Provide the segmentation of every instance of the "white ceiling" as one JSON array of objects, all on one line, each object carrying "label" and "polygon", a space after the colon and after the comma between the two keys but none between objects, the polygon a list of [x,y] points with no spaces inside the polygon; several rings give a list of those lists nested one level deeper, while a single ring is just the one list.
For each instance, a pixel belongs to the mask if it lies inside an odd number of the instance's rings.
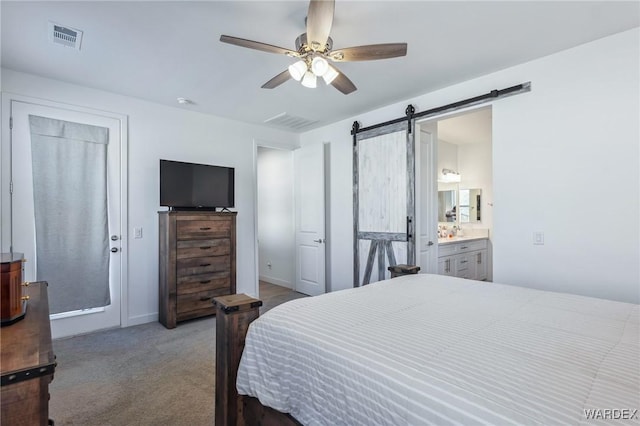
[{"label": "white ceiling", "polygon": [[438,121],[438,139],[450,143],[457,145],[468,144],[491,144],[492,140],[492,111],[490,107],[477,110]]},{"label": "white ceiling", "polygon": [[[173,106],[178,96],[190,99],[194,104],[180,107],[252,123],[259,123],[283,113],[318,122],[306,130],[537,58],[640,25],[640,5],[637,1],[617,2],[605,1],[469,2],[397,1],[337,1],[332,36],[335,48],[390,42],[408,42],[407,57],[371,62],[342,63],[338,66],[358,87],[358,91],[346,96],[320,81],[318,89],[307,89],[292,80],[273,90],[261,89],[262,84],[285,69],[293,60],[289,58],[221,43],[218,39],[222,33],[294,49],[295,37],[304,32],[304,20],[308,6],[307,1],[209,1],[199,2],[107,1],[35,2],[2,0],[1,4],[1,61],[3,67]],[[49,43],[47,35],[48,20],[84,31],[83,48],[79,51]]]}]

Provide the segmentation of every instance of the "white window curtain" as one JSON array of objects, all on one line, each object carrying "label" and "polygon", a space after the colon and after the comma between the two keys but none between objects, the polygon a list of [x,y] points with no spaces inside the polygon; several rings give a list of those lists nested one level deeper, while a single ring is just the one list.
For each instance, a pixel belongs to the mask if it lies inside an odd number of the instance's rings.
[{"label": "white window curtain", "polygon": [[49,282],[49,301],[51,314],[106,306],[110,304],[109,279],[109,254],[107,196],[107,155],[108,129],[100,127],[30,115],[29,120],[30,125],[34,196],[37,279]]}]

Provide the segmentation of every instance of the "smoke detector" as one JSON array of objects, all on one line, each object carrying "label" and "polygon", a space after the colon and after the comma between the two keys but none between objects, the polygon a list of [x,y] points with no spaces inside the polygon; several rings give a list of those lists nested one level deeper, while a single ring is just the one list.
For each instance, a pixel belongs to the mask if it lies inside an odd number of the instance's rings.
[{"label": "smoke detector", "polygon": [[83,32],[79,30],[70,27],[64,26],[52,22],[48,22],[48,32],[50,41],[55,44],[58,44],[80,50]]}]

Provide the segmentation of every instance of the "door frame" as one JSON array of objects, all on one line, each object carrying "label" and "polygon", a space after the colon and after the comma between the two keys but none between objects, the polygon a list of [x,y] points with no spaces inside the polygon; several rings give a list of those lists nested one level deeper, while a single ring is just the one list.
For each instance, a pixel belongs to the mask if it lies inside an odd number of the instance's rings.
[{"label": "door frame", "polygon": [[0,241],[2,252],[9,251],[12,244],[12,216],[11,193],[10,189],[12,172],[10,119],[12,115],[11,107],[12,101],[27,103],[64,110],[101,116],[119,121],[120,153],[120,228],[119,232],[121,252],[120,269],[120,328],[127,327],[129,323],[128,290],[128,262],[129,258],[128,219],[128,115],[70,104],[52,101],[13,93],[3,92],[1,98],[1,109],[2,131],[0,142],[0,156],[2,160],[0,164]]},{"label": "door frame", "polygon": [[[416,265],[421,267],[420,273],[426,273],[437,274],[438,244],[437,231],[437,169],[438,148],[437,129],[435,135],[426,131],[421,127],[437,127],[437,119],[432,119],[414,123],[416,135],[415,145],[416,153],[416,176],[415,180],[416,202],[416,208],[415,233],[417,238],[416,251]],[[429,256],[430,260],[428,265],[423,264],[421,255],[422,251],[423,236],[432,243]],[[425,172],[429,175],[430,186],[425,190],[422,185]],[[423,153],[426,148],[430,164],[422,164]],[[425,213],[421,210],[425,201],[429,206],[431,210]],[[423,133],[429,133],[430,142],[423,142]],[[424,193],[427,199],[422,199]]]},{"label": "door frame", "polygon": [[[258,224],[258,147],[288,151],[292,152],[300,146],[286,143],[280,143],[258,138],[253,138],[253,203],[254,245],[254,273],[255,277],[253,293],[253,297],[259,298],[259,283],[260,279],[259,268]],[[295,201],[294,199],[292,215],[294,219],[294,223],[292,223],[292,235],[295,235]],[[296,291],[295,271],[292,281],[292,290]],[[293,248],[295,250],[295,239]]]},{"label": "door frame", "polygon": [[[489,108],[494,111],[494,101],[486,101],[479,104],[475,104],[448,111],[423,118],[419,118],[414,120],[416,131],[419,135],[421,131],[420,125],[433,125],[437,126],[439,121],[475,112],[477,110]],[[430,167],[434,179],[431,198],[432,206],[431,212],[429,215],[430,223],[426,224],[420,223],[419,226],[423,227],[427,226],[431,228],[431,232],[434,234],[438,224],[438,215],[437,211],[438,201],[437,179],[438,149],[438,139],[436,138],[431,149],[432,155]],[[439,257],[439,248],[436,236],[434,240],[435,250],[435,265],[432,265],[432,271],[435,267],[434,275],[438,273],[437,260]],[[416,173],[421,173],[425,166],[421,164],[420,155],[416,153]],[[418,197],[421,191],[421,179],[416,178],[415,183],[415,190]],[[420,202],[416,202],[416,217],[418,218],[422,215]],[[422,149],[421,140],[417,140],[416,145],[417,150]],[[492,256],[488,256],[488,260],[492,260]],[[423,269],[422,273],[429,272]],[[417,263],[420,263],[417,256]]]}]

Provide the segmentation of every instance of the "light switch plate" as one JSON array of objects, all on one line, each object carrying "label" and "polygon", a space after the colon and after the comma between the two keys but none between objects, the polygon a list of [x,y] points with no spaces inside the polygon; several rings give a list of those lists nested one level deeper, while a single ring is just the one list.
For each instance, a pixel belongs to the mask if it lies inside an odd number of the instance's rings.
[{"label": "light switch plate", "polygon": [[141,239],[143,236],[142,227],[135,227],[134,230],[134,238],[137,239]]}]

